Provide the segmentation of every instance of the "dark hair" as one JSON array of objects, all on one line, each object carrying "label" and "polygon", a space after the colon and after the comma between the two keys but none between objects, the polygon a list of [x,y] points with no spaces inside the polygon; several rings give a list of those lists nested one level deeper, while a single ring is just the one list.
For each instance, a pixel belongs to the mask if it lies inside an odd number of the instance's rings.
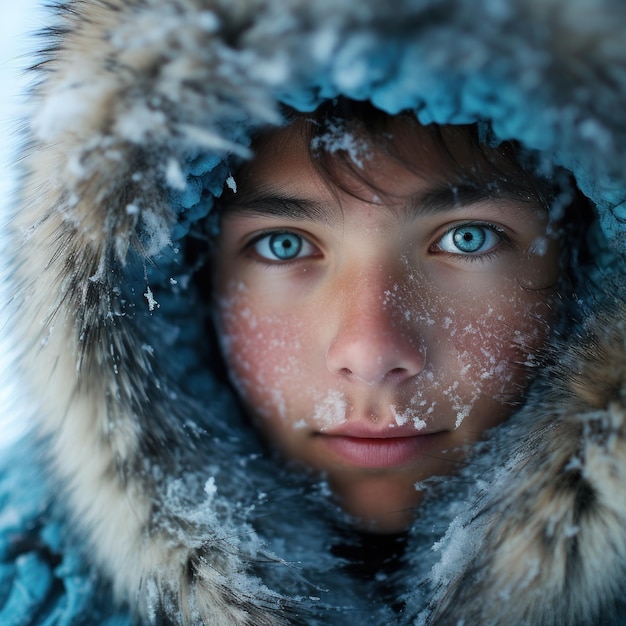
[{"label": "dark hair", "polygon": [[[419,176],[422,172],[420,164],[437,157],[447,169],[447,185],[451,188],[457,186],[480,189],[482,197],[492,188],[495,195],[504,185],[508,193],[521,202],[535,202],[548,209],[556,190],[547,178],[535,175],[537,168],[532,155],[522,149],[517,142],[510,141],[494,144],[486,125],[473,124],[452,126],[420,125],[413,111],[403,111],[393,116],[378,109],[368,102],[338,98],[324,103],[311,113],[302,113],[286,107],[282,110],[286,126],[296,127],[303,136],[305,145],[309,146],[311,161],[322,178],[336,188],[353,194],[361,186],[375,192],[380,197],[389,197],[390,193],[375,186],[362,162],[355,160],[355,152],[339,140],[342,135],[360,138],[403,168]],[[411,126],[421,140],[412,144],[409,149],[400,146],[394,139],[398,123]],[[262,156],[265,147],[280,129],[272,129],[257,134],[252,144],[254,153]],[[461,162],[456,154],[459,145],[463,145],[474,160],[468,168],[468,162]]]}]

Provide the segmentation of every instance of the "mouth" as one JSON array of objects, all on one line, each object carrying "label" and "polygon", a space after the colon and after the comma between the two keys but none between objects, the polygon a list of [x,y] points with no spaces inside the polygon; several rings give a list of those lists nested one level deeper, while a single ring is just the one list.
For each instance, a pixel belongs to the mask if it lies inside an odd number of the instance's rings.
[{"label": "mouth", "polygon": [[381,468],[402,467],[432,454],[441,453],[445,431],[416,433],[415,429],[408,430],[400,429],[389,429],[382,431],[373,431],[365,427],[354,425],[332,431],[316,433],[321,443],[341,462],[360,467],[369,468]]}]

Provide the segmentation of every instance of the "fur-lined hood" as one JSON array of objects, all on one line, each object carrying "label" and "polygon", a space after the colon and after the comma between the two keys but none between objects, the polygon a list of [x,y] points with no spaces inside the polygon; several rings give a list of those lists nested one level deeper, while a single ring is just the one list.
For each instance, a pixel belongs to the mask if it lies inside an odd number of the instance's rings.
[{"label": "fur-lined hood", "polygon": [[[389,4],[370,0],[74,0],[52,10],[37,63],[24,149],[20,195],[4,225],[5,280],[12,298],[5,309],[7,332],[16,349],[14,368],[20,394],[35,401],[33,434],[13,452],[0,478],[0,494],[13,514],[0,518],[0,622],[5,623],[99,623],[132,615],[146,623],[265,624],[295,623],[586,624],[617,618],[626,578],[625,308],[620,296],[626,237],[626,74],[626,7],[614,0],[406,0]],[[577,309],[579,319],[554,337],[555,364],[540,372],[527,403],[428,507],[409,535],[405,567],[388,578],[384,594],[376,580],[360,582],[349,575],[331,548],[342,530],[323,488],[286,474],[262,449],[228,389],[211,370],[215,359],[204,333],[206,311],[192,279],[189,246],[238,163],[250,156],[250,136],[260,127],[281,123],[280,104],[307,111],[338,95],[369,101],[389,113],[413,108],[422,123],[481,123],[496,140],[514,139],[541,156],[542,167],[565,167],[597,208],[598,223],[588,235],[595,260]],[[406,604],[401,614],[393,610],[394,598]],[[25,587],[35,589],[27,602],[21,594]]]}]

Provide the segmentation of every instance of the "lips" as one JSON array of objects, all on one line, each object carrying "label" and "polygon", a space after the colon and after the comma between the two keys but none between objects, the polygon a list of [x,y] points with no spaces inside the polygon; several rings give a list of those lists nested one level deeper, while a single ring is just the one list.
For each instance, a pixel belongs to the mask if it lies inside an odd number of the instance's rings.
[{"label": "lips", "polygon": [[441,449],[442,432],[419,432],[414,429],[398,428],[387,428],[383,430],[372,430],[371,426],[356,423],[343,425],[337,429],[318,433],[321,443],[334,455],[343,462],[352,465],[368,468],[381,468],[400,467],[412,463],[429,454]]}]

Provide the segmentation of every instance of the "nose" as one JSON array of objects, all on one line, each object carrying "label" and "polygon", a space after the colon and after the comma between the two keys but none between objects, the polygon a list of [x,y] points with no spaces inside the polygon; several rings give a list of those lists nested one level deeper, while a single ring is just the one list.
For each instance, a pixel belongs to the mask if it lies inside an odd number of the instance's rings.
[{"label": "nose", "polygon": [[382,383],[398,384],[420,373],[424,367],[425,351],[423,339],[417,329],[403,319],[402,302],[387,302],[389,292],[383,283],[369,280],[361,283],[359,287],[351,289],[341,301],[337,318],[337,330],[327,352],[327,367],[331,372],[349,380],[358,381],[371,385]]}]

